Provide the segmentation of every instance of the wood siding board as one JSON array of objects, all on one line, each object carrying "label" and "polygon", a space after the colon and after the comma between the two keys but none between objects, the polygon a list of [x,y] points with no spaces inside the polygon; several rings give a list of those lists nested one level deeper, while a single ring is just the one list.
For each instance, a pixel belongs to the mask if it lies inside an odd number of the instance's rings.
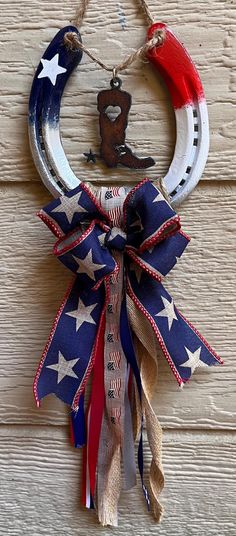
[{"label": "wood siding board", "polygon": [[[86,536],[95,532],[107,536],[111,534],[111,529],[98,526],[94,512],[85,510],[80,504],[81,451],[70,448],[66,429],[55,427],[52,434],[50,427],[24,427],[0,426],[0,446],[1,450],[0,469],[1,484],[0,505],[0,531],[11,536],[45,535],[52,536],[57,535]],[[166,512],[162,524],[157,526],[147,512],[139,482],[135,489],[128,492],[122,492],[119,510],[120,516],[118,534],[122,536],[129,534],[143,536],[149,534],[167,536],[174,534],[178,536],[235,536],[235,503],[234,498],[236,489],[235,468],[235,435],[230,433],[169,431],[164,434],[163,459],[166,477],[166,487],[162,497]],[[146,440],[144,444],[146,465],[151,462]]]}]

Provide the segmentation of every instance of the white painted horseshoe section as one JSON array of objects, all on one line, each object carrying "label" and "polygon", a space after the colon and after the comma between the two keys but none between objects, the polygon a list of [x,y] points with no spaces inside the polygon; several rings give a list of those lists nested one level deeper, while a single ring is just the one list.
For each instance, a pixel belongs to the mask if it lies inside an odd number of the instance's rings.
[{"label": "white painted horseshoe section", "polygon": [[42,139],[38,139],[37,124],[30,123],[28,128],[29,132],[29,140],[31,152],[34,162],[36,168],[44,184],[54,197],[57,197],[63,193],[63,190],[59,187],[54,175],[54,171],[50,168],[46,154],[42,136],[39,137]]},{"label": "white painted horseshoe section", "polygon": [[69,190],[75,188],[81,181],[74,173],[70,166],[62,145],[60,134],[59,123],[52,127],[49,123],[45,123],[42,129],[46,153],[48,157],[48,160],[57,177],[59,178],[61,183],[66,186],[66,189]]},{"label": "white painted horseshoe section", "polygon": [[193,111],[191,106],[187,106],[182,108],[175,111],[176,127],[176,142],[173,159],[167,174],[164,179],[166,188],[170,194],[179,184],[179,177],[183,177],[190,160],[190,156],[192,151],[193,146],[194,132],[194,122]]},{"label": "white painted horseshoe section", "polygon": [[172,205],[179,205],[191,192],[196,186],[204,171],[209,151],[209,129],[207,104],[203,101],[194,107],[190,106],[184,107],[175,111],[176,125],[176,144],[173,159],[167,174],[164,178],[166,188],[172,199]]},{"label": "white painted horseshoe section", "polygon": [[181,203],[184,198],[194,189],[201,177],[204,171],[205,166],[207,161],[209,150],[209,125],[207,105],[206,102],[203,101],[196,105],[197,117],[195,117],[194,127],[199,129],[194,131],[194,139],[198,141],[197,146],[193,145],[192,152],[190,156],[190,166],[192,161],[191,169],[189,175],[189,181],[186,177],[186,186],[184,194],[185,194],[183,198],[181,190],[176,194],[175,199],[175,203],[177,204]]}]

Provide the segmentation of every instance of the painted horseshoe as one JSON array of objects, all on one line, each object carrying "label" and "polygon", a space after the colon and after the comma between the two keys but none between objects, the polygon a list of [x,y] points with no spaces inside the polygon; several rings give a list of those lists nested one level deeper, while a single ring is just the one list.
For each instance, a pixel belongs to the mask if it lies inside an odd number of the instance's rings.
[{"label": "painted horseshoe", "polygon": [[[207,107],[201,82],[197,71],[188,53],[170,30],[163,23],[156,23],[149,28],[148,38],[152,37],[156,30],[163,30],[165,35],[164,43],[160,46],[152,49],[148,53],[148,58],[163,78],[170,93],[176,119],[176,145],[173,159],[164,181],[173,205],[180,204],[194,188],[201,177],[207,158],[209,146],[209,131]],[[43,55],[35,75],[31,91],[29,106],[29,133],[31,150],[35,164],[44,183],[51,193],[56,197],[77,186],[80,181],[73,172],[66,157],[61,141],[59,124],[61,99],[67,81],[70,75],[80,62],[82,58],[82,52],[78,50],[71,50],[64,45],[63,39],[66,32],[72,31],[81,36],[75,27],[67,26],[58,32]]]}]

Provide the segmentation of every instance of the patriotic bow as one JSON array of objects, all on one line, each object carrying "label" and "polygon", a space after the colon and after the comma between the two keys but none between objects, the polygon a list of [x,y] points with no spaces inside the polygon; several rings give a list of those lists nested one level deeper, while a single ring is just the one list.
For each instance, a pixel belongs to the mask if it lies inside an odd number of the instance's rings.
[{"label": "patriotic bow", "polygon": [[54,253],[62,263],[76,273],[76,279],[62,304],[58,313],[36,377],[34,393],[37,401],[52,392],[75,409],[93,365],[94,351],[100,318],[106,302],[106,294],[110,276],[120,269],[112,254],[114,248],[124,252],[125,262],[125,290],[143,315],[149,320],[163,352],[180,386],[187,381],[197,366],[214,365],[221,361],[205,340],[175,307],[173,300],[160,282],[174,266],[188,244],[189,238],[182,232],[179,217],[149,180],[145,180],[132,190],[125,199],[124,208],[124,229],[112,227],[108,216],[84,183],[60,198],[53,201],[38,214],[59,239],[54,248]]},{"label": "patriotic bow", "polygon": [[[74,410],[82,411],[80,404],[89,375],[100,358],[100,385],[95,403],[97,412],[100,403],[100,427],[104,403],[103,389],[104,345],[120,340],[125,357],[138,385],[140,396],[142,388],[133,344],[135,335],[149,351],[150,341],[142,328],[142,319],[149,325],[156,342],[164,354],[179,384],[186,382],[197,367],[217,364],[221,360],[198,332],[175,307],[173,300],[162,284],[162,280],[174,266],[187,246],[189,239],[181,230],[180,219],[155,186],[148,180],[144,180],[129,192],[123,203],[123,220],[121,226],[116,226],[109,215],[102,207],[89,189],[83,184],[51,203],[38,213],[41,218],[58,238],[54,248],[54,253],[62,263],[76,274],[75,278],[58,312],[34,382],[34,392],[37,403],[49,393],[54,393]],[[121,279],[123,287],[121,293],[120,321],[107,334],[106,327],[107,315],[112,314],[111,286],[116,284],[116,279],[122,270],[123,274]],[[107,365],[108,371],[119,367],[119,352],[111,352]],[[119,397],[120,386],[119,381],[112,381],[108,393],[109,398]],[[139,319],[139,323],[131,320],[127,301],[133,304],[134,313]],[[115,406],[111,418],[114,423],[119,411]],[[77,440],[80,445],[86,440],[80,428],[83,437]],[[100,428],[93,433],[99,438]],[[94,493],[95,483],[89,482]],[[98,423],[98,418],[93,422]]]}]

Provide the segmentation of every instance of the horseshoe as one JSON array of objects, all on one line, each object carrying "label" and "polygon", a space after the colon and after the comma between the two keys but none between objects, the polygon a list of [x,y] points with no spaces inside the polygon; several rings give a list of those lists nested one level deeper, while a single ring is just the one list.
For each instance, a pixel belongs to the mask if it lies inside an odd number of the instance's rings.
[{"label": "horseshoe", "polygon": [[[209,143],[209,131],[207,107],[201,82],[197,71],[188,53],[172,32],[165,24],[155,23],[148,29],[148,40],[158,30],[162,30],[164,34],[163,44],[150,50],[147,55],[150,61],[163,78],[169,91],[175,112],[176,124],[176,144],[173,159],[164,180],[172,205],[180,204],[195,187],[202,175],[208,155]],[[66,156],[61,142],[59,121],[61,100],[66,83],[71,74],[80,62],[82,58],[82,50],[70,50],[64,44],[63,38],[66,32],[76,32],[81,37],[76,27],[68,26],[58,32],[48,47],[41,60],[34,78],[31,91],[29,105],[29,137],[32,154],[35,164],[44,183],[51,193],[56,197],[77,186],[82,181],[73,173]]]}]

